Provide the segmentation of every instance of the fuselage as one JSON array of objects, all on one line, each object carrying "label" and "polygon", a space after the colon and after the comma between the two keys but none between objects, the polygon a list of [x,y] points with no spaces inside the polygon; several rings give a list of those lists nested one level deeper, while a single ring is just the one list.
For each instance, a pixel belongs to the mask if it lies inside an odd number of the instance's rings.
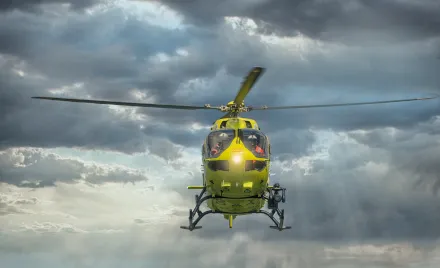
[{"label": "fuselage", "polygon": [[207,192],[214,197],[221,197],[208,200],[208,206],[213,210],[234,214],[246,213],[258,210],[264,206],[264,200],[254,198],[264,194],[269,182],[270,156],[270,145],[268,137],[261,131],[256,121],[251,119],[237,117],[239,118],[230,118],[218,119],[213,125],[210,133],[206,138],[202,147],[202,155],[204,174],[203,182]]}]

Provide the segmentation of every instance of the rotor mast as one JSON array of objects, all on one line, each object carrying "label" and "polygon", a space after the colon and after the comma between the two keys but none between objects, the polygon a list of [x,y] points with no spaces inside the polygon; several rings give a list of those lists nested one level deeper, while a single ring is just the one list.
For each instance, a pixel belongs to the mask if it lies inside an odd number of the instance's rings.
[{"label": "rotor mast", "polygon": [[232,101],[225,106],[221,106],[220,109],[223,112],[227,112],[227,114],[221,118],[227,118],[225,117],[231,118],[235,118],[239,117],[240,113],[242,113],[250,111],[250,108],[244,105],[244,102],[243,102],[239,105],[238,105]]}]

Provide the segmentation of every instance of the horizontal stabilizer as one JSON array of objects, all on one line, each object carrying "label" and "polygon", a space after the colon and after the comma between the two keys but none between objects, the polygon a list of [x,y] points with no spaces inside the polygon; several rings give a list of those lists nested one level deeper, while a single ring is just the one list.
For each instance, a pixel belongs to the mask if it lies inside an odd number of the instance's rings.
[{"label": "horizontal stabilizer", "polygon": [[203,186],[187,186],[187,189],[202,189],[205,187]]},{"label": "horizontal stabilizer", "polygon": [[280,227],[276,226],[270,226],[271,229],[276,229],[280,231],[287,229],[291,229],[291,226]]}]

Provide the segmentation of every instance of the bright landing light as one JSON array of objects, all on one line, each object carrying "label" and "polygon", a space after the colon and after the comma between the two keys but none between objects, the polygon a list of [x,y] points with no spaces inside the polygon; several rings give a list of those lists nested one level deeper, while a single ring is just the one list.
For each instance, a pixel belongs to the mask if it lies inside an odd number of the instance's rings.
[{"label": "bright landing light", "polygon": [[242,155],[240,154],[236,154],[232,156],[232,158],[233,162],[237,164],[241,162],[242,160]]}]

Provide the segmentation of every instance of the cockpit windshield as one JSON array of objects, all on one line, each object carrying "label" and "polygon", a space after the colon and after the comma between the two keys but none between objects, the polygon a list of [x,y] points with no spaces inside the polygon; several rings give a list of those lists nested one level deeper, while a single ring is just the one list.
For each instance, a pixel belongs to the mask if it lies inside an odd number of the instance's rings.
[{"label": "cockpit windshield", "polygon": [[268,157],[268,144],[266,136],[261,132],[257,130],[251,129],[241,129],[240,128],[239,133],[240,138],[247,149],[251,151],[256,157],[264,158]]},{"label": "cockpit windshield", "polygon": [[232,141],[235,137],[235,131],[232,129],[224,129],[222,130],[214,131],[209,134],[207,138],[207,149],[206,147],[208,157],[212,157],[213,158],[217,157],[224,151],[229,147]]}]

